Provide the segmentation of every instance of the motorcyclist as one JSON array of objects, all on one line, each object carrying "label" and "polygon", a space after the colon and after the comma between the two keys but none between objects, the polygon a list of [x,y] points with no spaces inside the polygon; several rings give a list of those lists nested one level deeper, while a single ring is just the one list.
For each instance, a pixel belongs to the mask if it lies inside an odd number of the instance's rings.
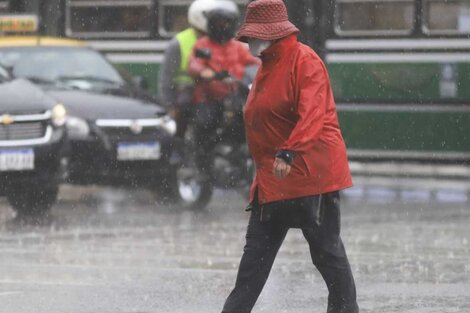
[{"label": "motorcyclist", "polygon": [[[193,113],[191,122],[194,127],[194,133],[196,148],[196,163],[205,178],[210,178],[211,162],[210,152],[214,147],[219,139],[216,130],[222,118],[223,108],[221,104],[224,98],[231,94],[238,86],[236,81],[243,78],[247,66],[260,64],[260,60],[252,55],[246,46],[240,42],[234,40],[238,19],[239,11],[234,2],[227,0],[218,0],[217,7],[207,14],[208,22],[208,35],[199,39],[195,45],[189,63],[189,74],[195,79],[195,86],[193,94]],[[217,79],[218,73],[225,72],[229,75],[223,79]],[[200,51],[206,51],[209,56],[205,57],[198,55]]]},{"label": "motorcyclist", "polygon": [[178,125],[177,136],[183,137],[186,127],[187,108],[192,100],[192,95],[193,81],[187,72],[190,55],[194,45],[198,39],[207,33],[207,19],[206,14],[217,5],[218,0],[196,0],[191,3],[188,10],[187,17],[190,27],[176,34],[169,44],[165,51],[164,61],[162,64],[158,82],[158,90],[161,103],[169,110],[171,115],[176,119]]}]

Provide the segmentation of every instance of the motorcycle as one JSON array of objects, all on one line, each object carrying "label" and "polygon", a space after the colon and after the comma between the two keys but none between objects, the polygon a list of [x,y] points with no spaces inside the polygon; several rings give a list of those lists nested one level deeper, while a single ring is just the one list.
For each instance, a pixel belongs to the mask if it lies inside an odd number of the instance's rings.
[{"label": "motorcycle", "polygon": [[[245,136],[243,117],[243,110],[257,67],[246,67],[244,78],[240,80],[235,79],[226,71],[216,73],[214,79],[223,80],[229,79],[235,81],[238,87],[221,101],[221,114],[214,132],[215,144],[209,151],[204,151],[209,163],[211,176],[204,175],[196,162],[196,152],[200,145],[195,142],[194,131],[196,125],[189,123],[185,136],[184,149],[184,159],[174,172],[174,179],[170,184],[170,195],[174,203],[180,207],[193,210],[201,210],[207,206],[211,199],[215,188],[226,189],[235,189],[243,195],[248,196],[249,190],[255,171],[254,164],[250,156]],[[195,57],[210,59],[211,55],[210,50],[198,49]]]}]

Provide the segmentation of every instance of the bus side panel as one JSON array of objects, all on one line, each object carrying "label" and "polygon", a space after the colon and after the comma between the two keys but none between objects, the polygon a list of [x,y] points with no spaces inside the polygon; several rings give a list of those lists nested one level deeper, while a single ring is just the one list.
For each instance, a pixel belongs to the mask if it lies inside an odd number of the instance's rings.
[{"label": "bus side panel", "polygon": [[349,150],[355,152],[357,156],[372,158],[382,158],[388,155],[401,159],[441,159],[470,161],[470,110],[448,107],[444,110],[435,107],[409,106],[389,105],[385,107],[357,105],[346,104],[337,106],[342,132]]},{"label": "bus side panel", "polygon": [[470,70],[470,65],[465,63],[453,64],[423,63],[372,63],[328,63],[332,84],[337,101],[370,102],[434,103],[445,101],[470,101],[470,79],[468,74]]}]

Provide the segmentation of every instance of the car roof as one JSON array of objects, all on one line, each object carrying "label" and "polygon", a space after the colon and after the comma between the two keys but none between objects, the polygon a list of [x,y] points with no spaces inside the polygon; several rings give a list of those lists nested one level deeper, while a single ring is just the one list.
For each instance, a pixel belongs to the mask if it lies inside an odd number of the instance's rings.
[{"label": "car roof", "polygon": [[10,36],[8,37],[0,37],[0,47],[28,47],[43,46],[66,47],[85,47],[87,46],[85,42],[78,40],[66,38],[51,37],[39,36]]}]

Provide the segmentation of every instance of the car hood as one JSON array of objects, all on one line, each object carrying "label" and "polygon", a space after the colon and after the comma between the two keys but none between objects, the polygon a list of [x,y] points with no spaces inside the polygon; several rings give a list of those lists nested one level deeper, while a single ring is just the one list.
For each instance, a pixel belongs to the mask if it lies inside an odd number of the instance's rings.
[{"label": "car hood", "polygon": [[129,119],[152,118],[165,114],[165,110],[156,104],[126,97],[107,94],[100,94],[77,90],[68,90],[64,91],[48,91],[48,94],[65,105],[68,115],[79,117],[89,120],[104,119]]},{"label": "car hood", "polygon": [[24,79],[16,79],[0,83],[0,113],[21,114],[28,114],[44,112],[44,111],[52,109],[57,102],[46,94],[38,87]]}]

